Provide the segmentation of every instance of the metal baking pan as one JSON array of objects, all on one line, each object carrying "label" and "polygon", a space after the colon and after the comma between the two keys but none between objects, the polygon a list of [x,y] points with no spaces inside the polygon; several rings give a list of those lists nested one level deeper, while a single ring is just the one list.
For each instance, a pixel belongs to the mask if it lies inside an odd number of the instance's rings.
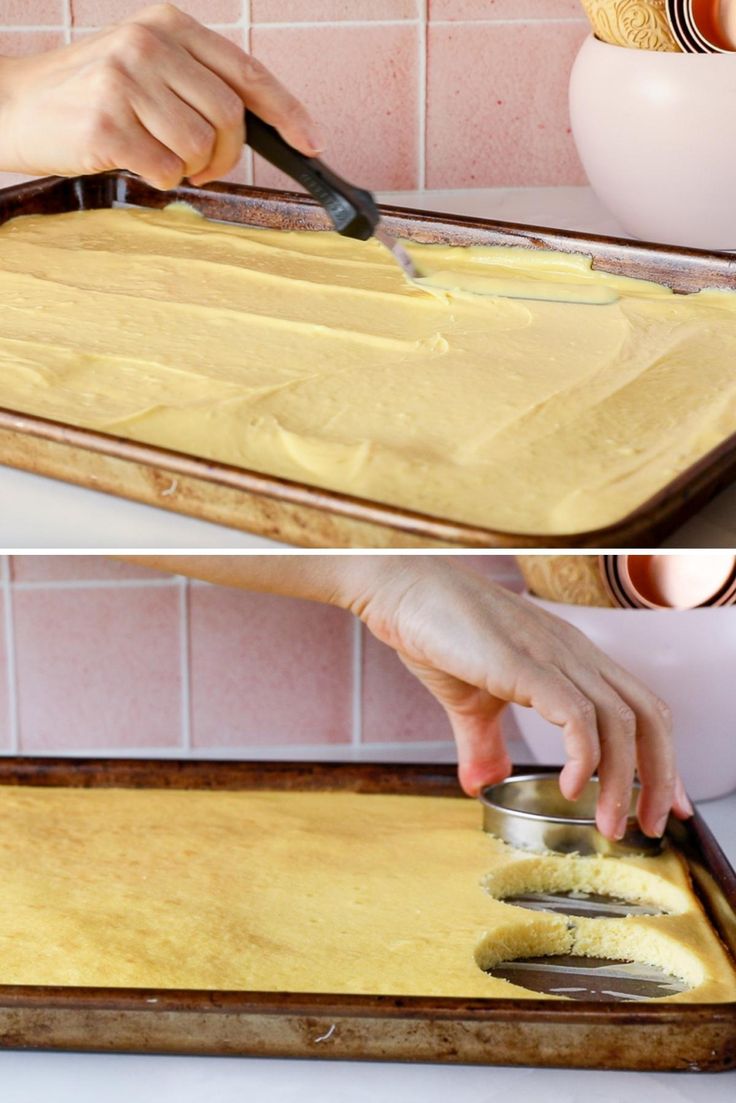
[{"label": "metal baking pan", "polygon": [[[592,547],[605,548],[655,546],[736,477],[736,432],[618,523],[602,529],[560,535],[512,533],[464,524],[259,473],[5,409],[0,409],[0,463],[298,545],[315,547],[462,548]],[[658,281],[686,294],[709,286],[736,290],[736,259],[727,255],[491,221],[383,207],[387,229],[415,241],[460,244],[510,245],[589,254],[598,269]],[[285,192],[217,183],[202,189],[183,186],[162,194],[126,172],[113,173],[69,179],[48,178],[0,190],[0,223],[17,215],[109,207],[120,203],[160,208],[175,198],[191,201],[205,216],[224,221],[282,229],[326,229],[330,225],[322,209],[309,198]]]},{"label": "metal baking pan", "polygon": [[[612,1069],[720,1071],[736,1068],[736,1004],[639,1003],[373,996],[256,992],[60,987],[0,986],[0,1045],[6,1048],[418,1061]],[[293,763],[0,758],[1,785],[161,788],[224,790],[270,789],[334,791],[461,797],[453,766]],[[676,842],[689,862],[694,884],[712,923],[731,953],[736,954],[736,874],[700,816],[675,828]]]}]

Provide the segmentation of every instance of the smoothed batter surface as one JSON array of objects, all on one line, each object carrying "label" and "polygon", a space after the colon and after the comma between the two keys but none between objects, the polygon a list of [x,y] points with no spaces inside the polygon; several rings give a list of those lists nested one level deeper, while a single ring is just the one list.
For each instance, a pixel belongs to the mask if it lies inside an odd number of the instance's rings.
[{"label": "smoothed batter surface", "polygon": [[[0,984],[157,987],[452,996],[540,996],[483,972],[482,968],[517,955],[569,952],[623,956],[660,966],[691,983],[692,990],[667,1000],[736,1000],[736,978],[726,955],[702,913],[675,853],[647,859],[537,857],[510,849],[481,832],[479,807],[471,800],[339,793],[233,792],[24,788],[0,787]],[[574,887],[654,902],[674,914],[620,919],[579,920],[517,908],[493,897],[530,888]]]},{"label": "smoothed batter surface", "polygon": [[[411,245],[410,252],[429,279],[424,288],[411,284],[378,241],[352,242],[332,233],[272,231],[211,223],[189,210],[108,210],[16,218],[0,226],[0,405],[457,521],[510,531],[546,534],[579,532],[618,521],[736,430],[736,293],[712,291],[682,297],[654,284],[591,272],[588,259],[522,249]],[[531,288],[573,303],[497,297]]]}]

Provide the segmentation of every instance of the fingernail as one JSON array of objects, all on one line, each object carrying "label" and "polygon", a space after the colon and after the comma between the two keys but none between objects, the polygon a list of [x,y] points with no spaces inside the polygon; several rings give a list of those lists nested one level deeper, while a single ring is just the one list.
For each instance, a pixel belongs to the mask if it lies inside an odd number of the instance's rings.
[{"label": "fingernail", "polygon": [[667,824],[668,820],[668,814],[664,814],[656,823],[654,833],[655,837],[662,837],[666,829]]},{"label": "fingernail", "polygon": [[619,821],[614,833],[614,838],[618,840],[622,839],[626,832],[628,824],[628,816],[624,815]]},{"label": "fingernail", "polygon": [[320,127],[314,123],[310,123],[307,129],[307,136],[310,144],[316,153],[320,153],[324,151],[326,147],[326,138]]}]

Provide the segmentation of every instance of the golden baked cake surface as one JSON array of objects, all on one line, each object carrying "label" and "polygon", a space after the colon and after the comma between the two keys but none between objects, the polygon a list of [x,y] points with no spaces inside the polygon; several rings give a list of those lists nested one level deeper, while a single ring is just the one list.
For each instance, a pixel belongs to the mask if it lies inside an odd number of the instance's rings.
[{"label": "golden baked cake surface", "polygon": [[[652,284],[592,272],[587,259],[525,249],[410,246],[420,269],[434,275],[423,288],[410,283],[378,242],[353,242],[332,233],[272,231],[209,223],[190,210],[106,210],[19,217],[0,226],[0,406],[463,522],[532,534],[578,532],[618,521],[736,429],[736,293],[712,291],[684,297]],[[486,291],[572,297],[572,304],[468,293]]]},{"label": "golden baked cake surface", "polygon": [[[676,854],[628,860],[538,857],[511,850],[482,832],[476,802],[458,799],[329,793],[71,789],[1,787],[0,804],[0,984],[116,986],[483,997],[506,996],[539,998],[538,994],[486,974],[483,968],[515,956],[567,952],[627,958],[659,966],[686,981],[692,989],[667,1000],[736,1000],[736,979],[728,958],[703,915]],[[672,914],[620,919],[577,920],[509,905],[491,895],[575,887],[657,904]]]}]

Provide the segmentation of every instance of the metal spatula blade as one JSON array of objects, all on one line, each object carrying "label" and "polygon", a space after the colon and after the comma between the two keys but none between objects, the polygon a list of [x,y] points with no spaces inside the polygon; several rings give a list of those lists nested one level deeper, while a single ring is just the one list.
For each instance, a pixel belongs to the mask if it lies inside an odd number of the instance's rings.
[{"label": "metal spatula blade", "polygon": [[406,250],[398,240],[386,230],[380,220],[373,231],[373,236],[385,246],[391,253],[409,279],[416,280],[420,278],[420,273]]}]

